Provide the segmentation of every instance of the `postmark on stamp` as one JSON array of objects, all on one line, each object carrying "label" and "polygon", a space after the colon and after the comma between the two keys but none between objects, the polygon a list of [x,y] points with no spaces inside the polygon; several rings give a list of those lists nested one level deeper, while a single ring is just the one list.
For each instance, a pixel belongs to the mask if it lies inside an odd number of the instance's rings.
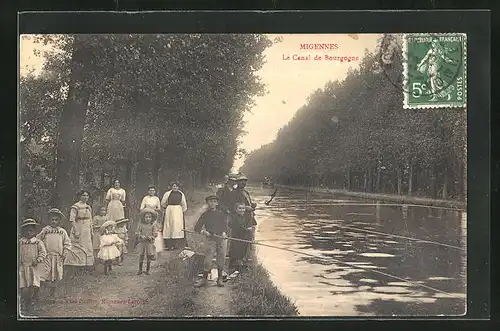
[{"label": "postmark on stamp", "polygon": [[439,108],[451,108],[458,107],[462,108],[466,106],[467,93],[466,66],[467,61],[466,54],[466,34],[460,33],[432,34],[428,33],[421,33],[417,34],[403,34],[403,69],[404,109]]}]

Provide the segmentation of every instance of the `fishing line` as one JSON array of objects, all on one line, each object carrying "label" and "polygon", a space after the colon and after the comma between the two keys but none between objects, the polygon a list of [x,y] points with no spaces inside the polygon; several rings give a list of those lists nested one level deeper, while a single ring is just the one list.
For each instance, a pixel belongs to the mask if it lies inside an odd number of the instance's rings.
[{"label": "fishing line", "polygon": [[329,206],[351,206],[349,205],[356,206],[400,206],[415,207],[428,208],[448,210],[459,211],[467,211],[460,208],[444,207],[434,206],[429,205],[407,204],[394,204],[378,203],[380,204],[372,203],[307,203],[307,202],[303,204],[283,204],[273,205],[273,207],[281,208],[298,207],[306,207]]},{"label": "fishing line", "polygon": [[[344,262],[333,258],[327,257],[329,258],[317,256],[313,254],[308,253],[286,248],[262,243],[258,242],[245,240],[231,237],[226,237],[225,239],[242,242],[249,243],[254,245],[258,245],[291,252],[296,254],[303,255],[317,259],[329,261],[330,260],[337,263],[351,266],[351,267],[375,273],[391,278],[402,281],[415,286],[420,287],[426,288],[439,293],[450,295],[448,292],[422,284],[407,280],[391,274],[385,273],[380,271],[367,268],[360,267],[359,265],[352,264],[348,262]],[[189,233],[196,233],[196,232],[184,229],[183,231]],[[222,236],[216,235],[212,235],[215,237],[224,239]]]},{"label": "fishing line", "polygon": [[405,239],[422,242],[422,243],[426,243],[443,246],[459,250],[461,250],[465,251],[465,249],[460,247],[455,246],[442,243],[415,238],[397,235],[381,232],[375,231],[356,228],[348,226],[343,226],[332,224],[332,226],[340,228],[350,229],[351,230],[364,232],[382,235],[392,237],[400,238]]}]

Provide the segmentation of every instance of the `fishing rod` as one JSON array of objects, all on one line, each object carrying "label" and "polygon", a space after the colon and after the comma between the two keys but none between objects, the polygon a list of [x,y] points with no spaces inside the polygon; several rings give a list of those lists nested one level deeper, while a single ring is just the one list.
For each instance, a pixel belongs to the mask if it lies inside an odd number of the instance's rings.
[{"label": "fishing rod", "polygon": [[[443,294],[450,295],[448,292],[422,284],[418,283],[390,274],[386,273],[376,270],[362,267],[358,265],[347,262],[345,262],[332,258],[328,257],[328,258],[318,256],[304,252],[277,246],[266,244],[259,242],[245,240],[237,238],[229,237],[224,237],[214,234],[213,237],[214,237],[247,243],[254,245],[258,245],[290,252],[297,254],[306,256],[325,261],[332,261],[337,263],[347,265],[359,269],[375,273],[391,278],[401,281],[405,282],[414,286],[421,287]],[[183,231],[189,233],[198,233],[193,231],[184,229]]]},{"label": "fishing rod", "polygon": [[269,205],[272,201],[276,195],[276,194],[278,190],[279,189],[275,189],[271,196],[269,200],[265,201],[265,205],[269,206]]}]

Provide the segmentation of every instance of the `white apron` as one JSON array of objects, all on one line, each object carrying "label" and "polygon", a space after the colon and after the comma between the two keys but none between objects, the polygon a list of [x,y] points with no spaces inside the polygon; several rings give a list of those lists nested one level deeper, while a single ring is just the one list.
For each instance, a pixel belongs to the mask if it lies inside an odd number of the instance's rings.
[{"label": "white apron", "polygon": [[187,209],[187,203],[185,197],[183,193],[179,191],[181,194],[181,200],[180,205],[167,205],[169,196],[172,191],[167,191],[161,200],[161,205],[166,208],[164,216],[163,238],[168,239],[178,239],[185,238],[184,227],[184,213]]},{"label": "white apron", "polygon": [[166,209],[165,213],[163,233],[163,238],[167,239],[184,238],[184,217],[182,207],[179,205],[169,205]]}]

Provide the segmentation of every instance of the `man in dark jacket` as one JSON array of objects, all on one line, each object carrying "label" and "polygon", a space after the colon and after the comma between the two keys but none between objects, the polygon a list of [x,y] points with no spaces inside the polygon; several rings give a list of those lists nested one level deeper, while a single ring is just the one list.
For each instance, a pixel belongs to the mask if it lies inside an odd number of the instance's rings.
[{"label": "man in dark jacket", "polygon": [[226,176],[227,179],[224,187],[218,190],[216,194],[219,199],[219,204],[218,208],[222,211],[229,214],[232,210],[233,209],[230,203],[231,196],[231,192],[233,191],[235,185],[236,175],[232,174],[230,174]]}]

